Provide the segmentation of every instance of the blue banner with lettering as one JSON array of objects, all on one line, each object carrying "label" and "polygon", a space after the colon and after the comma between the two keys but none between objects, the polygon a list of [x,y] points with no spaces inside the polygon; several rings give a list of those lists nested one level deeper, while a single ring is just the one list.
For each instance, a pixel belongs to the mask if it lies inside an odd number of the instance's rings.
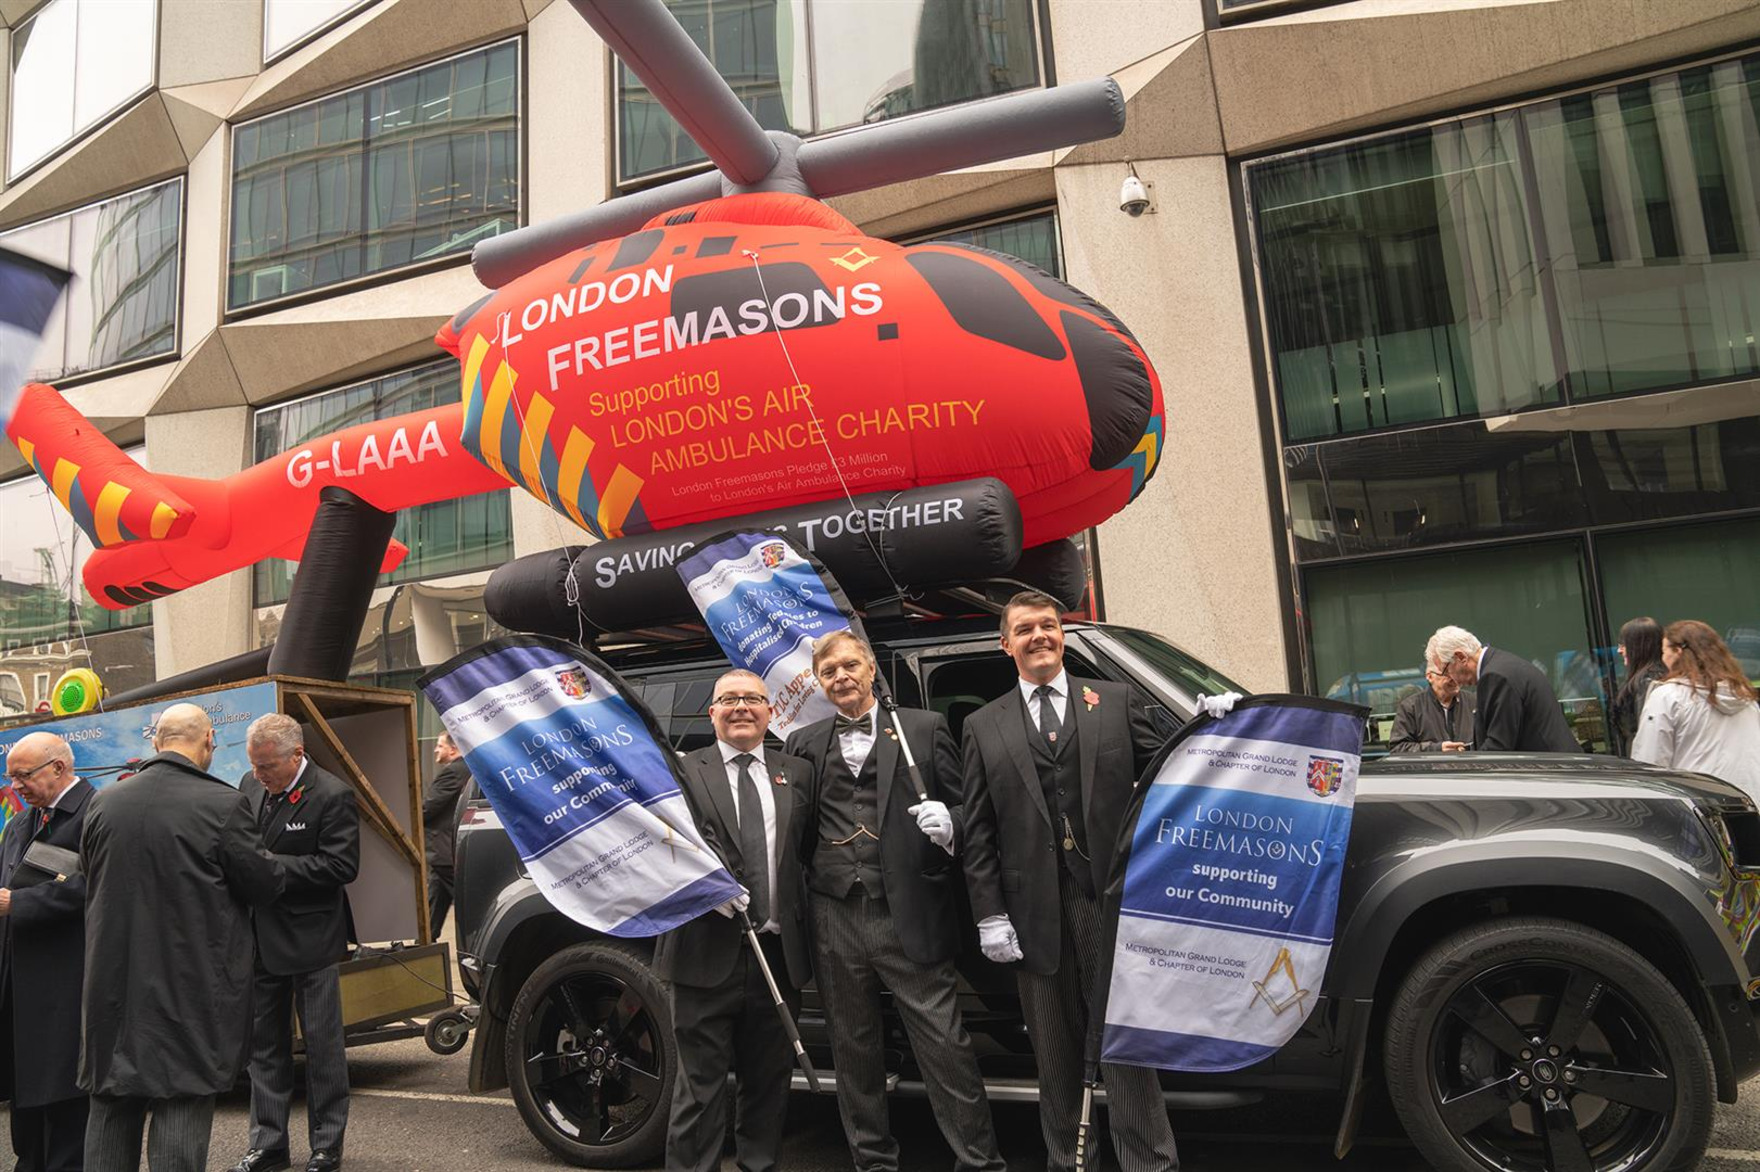
[{"label": "blue banner with lettering", "polygon": [[1134,795],[1107,899],[1117,910],[1100,1061],[1184,1071],[1219,1072],[1240,1069],[1267,1058],[1293,1037],[1315,1004],[1330,953],[1353,811],[1366,709],[1308,697],[1260,696],[1244,699],[1222,717],[1199,716],[1165,747]]}]

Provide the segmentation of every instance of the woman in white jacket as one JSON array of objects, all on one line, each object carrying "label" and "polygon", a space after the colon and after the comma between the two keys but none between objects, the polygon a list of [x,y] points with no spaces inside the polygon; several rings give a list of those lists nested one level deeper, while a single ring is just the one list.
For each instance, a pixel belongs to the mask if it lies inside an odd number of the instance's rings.
[{"label": "woman in white jacket", "polygon": [[1760,708],[1755,691],[1722,639],[1708,625],[1691,619],[1672,623],[1663,631],[1662,658],[1669,674],[1651,687],[1640,717],[1632,749],[1633,759],[1676,769],[1712,775],[1739,787],[1760,804]]}]

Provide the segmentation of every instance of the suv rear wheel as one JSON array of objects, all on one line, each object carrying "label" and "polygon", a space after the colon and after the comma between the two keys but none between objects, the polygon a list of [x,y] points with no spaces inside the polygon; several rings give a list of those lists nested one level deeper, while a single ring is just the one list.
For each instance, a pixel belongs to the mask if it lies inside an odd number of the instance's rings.
[{"label": "suv rear wheel", "polygon": [[640,956],[615,944],[596,942],[571,945],[541,963],[520,989],[510,1013],[506,1049],[510,1091],[529,1130],[554,1153],[573,1164],[618,1167],[655,1162],[662,1154],[676,1060],[669,1003],[665,990]]},{"label": "suv rear wheel", "polygon": [[1465,1172],[1651,1172],[1696,1166],[1709,1143],[1715,1094],[1711,1057],[1698,1023],[1673,985],[1637,953],[1606,934],[1563,919],[1519,918],[1465,928],[1434,945],[1408,972],[1392,1003],[1384,1039],[1384,1057],[1392,1097],[1409,1136],[1434,1167]]}]

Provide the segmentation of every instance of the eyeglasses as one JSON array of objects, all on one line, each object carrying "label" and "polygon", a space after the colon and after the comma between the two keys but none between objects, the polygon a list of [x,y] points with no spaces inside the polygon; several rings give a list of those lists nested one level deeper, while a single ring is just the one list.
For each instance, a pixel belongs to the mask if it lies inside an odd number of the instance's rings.
[{"label": "eyeglasses", "polygon": [[715,697],[713,703],[718,706],[733,708],[743,706],[754,709],[768,706],[767,697],[761,694],[726,694]]},{"label": "eyeglasses", "polygon": [[37,773],[51,765],[60,764],[59,760],[53,758],[23,772],[9,772],[5,775],[9,781],[15,784],[21,784]]}]

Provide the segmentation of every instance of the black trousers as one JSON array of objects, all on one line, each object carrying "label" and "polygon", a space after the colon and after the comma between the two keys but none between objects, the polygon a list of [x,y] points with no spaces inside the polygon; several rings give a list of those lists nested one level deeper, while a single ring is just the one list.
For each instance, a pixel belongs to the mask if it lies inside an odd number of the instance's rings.
[{"label": "black trousers", "polygon": [[[749,947],[743,947],[728,979],[715,987],[673,986],[673,1016],[678,1058],[666,1144],[665,1165],[669,1172],[717,1172],[721,1168],[728,1096],[727,1077],[731,1071],[737,1079],[735,1132],[737,1168],[742,1172],[770,1172],[777,1167],[794,1060],[792,1050],[771,999],[767,983]],[[792,1014],[798,1016],[801,995],[788,982],[786,960],[779,935],[765,934],[759,937],[766,959]]]},{"label": "black trousers", "polygon": [[454,877],[452,868],[429,865],[428,872],[427,894],[429,910],[431,937],[438,939],[448,913],[453,903]]},{"label": "black trousers", "polygon": [[349,1106],[349,1090],[338,972],[335,964],[311,973],[286,976],[268,974],[259,966],[255,977],[253,1037],[249,1070],[251,1085],[250,1148],[281,1150],[289,1148],[288,1123],[294,1076],[291,1012],[297,1007],[306,1056],[308,1135],[311,1150],[342,1151]]},{"label": "black trousers", "polygon": [[10,1113],[11,1142],[16,1158],[15,1172],[80,1172],[84,1165],[85,1136],[89,1109],[89,1098],[82,1095],[39,1106],[23,1108],[13,1103]]},{"label": "black trousers", "polygon": [[[206,1172],[214,1103],[214,1095],[158,1099],[92,1095],[86,1138],[85,1172],[139,1172],[142,1136],[146,1129],[148,1166],[151,1172]],[[151,1126],[145,1122],[150,1111]]]}]

